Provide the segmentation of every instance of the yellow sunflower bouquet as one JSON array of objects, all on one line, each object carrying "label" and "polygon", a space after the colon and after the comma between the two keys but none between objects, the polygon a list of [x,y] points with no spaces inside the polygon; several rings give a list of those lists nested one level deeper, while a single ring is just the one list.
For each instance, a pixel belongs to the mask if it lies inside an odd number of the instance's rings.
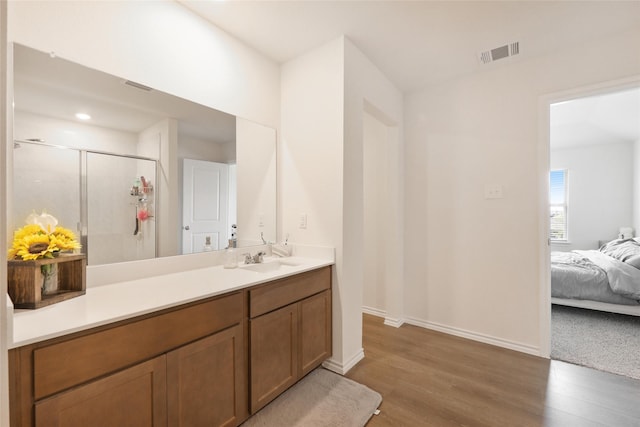
[{"label": "yellow sunflower bouquet", "polygon": [[71,251],[82,247],[78,242],[75,235],[71,230],[58,226],[58,220],[51,215],[44,212],[40,214],[33,213],[28,216],[26,221],[27,225],[15,231],[12,247],[8,250],[8,259],[34,260],[46,258],[55,258],[60,252]]}]

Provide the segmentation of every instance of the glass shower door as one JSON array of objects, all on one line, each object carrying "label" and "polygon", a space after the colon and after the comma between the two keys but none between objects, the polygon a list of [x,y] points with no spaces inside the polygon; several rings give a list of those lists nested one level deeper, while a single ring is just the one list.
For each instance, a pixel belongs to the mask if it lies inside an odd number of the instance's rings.
[{"label": "glass shower door", "polygon": [[86,157],[86,169],[88,260],[91,265],[146,259],[156,257],[155,196],[154,188],[156,173],[155,169],[156,165],[155,161],[115,155],[87,152]]},{"label": "glass shower door", "polygon": [[58,219],[59,225],[69,229],[75,231],[80,239],[81,210],[80,205],[80,153],[76,150],[24,142],[14,143],[13,158],[13,169],[12,226],[13,230],[24,226],[26,217],[34,212],[39,213],[45,211]]}]

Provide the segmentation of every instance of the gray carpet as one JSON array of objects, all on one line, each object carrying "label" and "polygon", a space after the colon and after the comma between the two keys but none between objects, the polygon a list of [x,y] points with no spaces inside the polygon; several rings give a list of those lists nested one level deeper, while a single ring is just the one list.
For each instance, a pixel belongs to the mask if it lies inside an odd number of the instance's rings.
[{"label": "gray carpet", "polygon": [[363,385],[322,368],[311,372],[299,382],[242,424],[242,427],[352,427],[364,426],[382,401],[381,395]]},{"label": "gray carpet", "polygon": [[552,325],[551,358],[589,367],[604,371],[640,379],[640,317],[616,314],[578,308],[552,305]]}]

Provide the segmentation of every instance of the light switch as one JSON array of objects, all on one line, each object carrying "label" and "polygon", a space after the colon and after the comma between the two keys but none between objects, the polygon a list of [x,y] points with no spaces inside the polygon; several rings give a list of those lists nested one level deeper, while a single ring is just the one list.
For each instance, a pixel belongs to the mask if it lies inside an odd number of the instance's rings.
[{"label": "light switch", "polygon": [[307,227],[307,214],[305,213],[301,213],[299,217],[299,228],[302,229],[306,229]]},{"label": "light switch", "polygon": [[264,227],[264,214],[259,214],[258,219],[258,227]]},{"label": "light switch", "polygon": [[485,188],[484,193],[485,199],[499,199],[503,198],[503,186],[501,185],[485,185]]}]

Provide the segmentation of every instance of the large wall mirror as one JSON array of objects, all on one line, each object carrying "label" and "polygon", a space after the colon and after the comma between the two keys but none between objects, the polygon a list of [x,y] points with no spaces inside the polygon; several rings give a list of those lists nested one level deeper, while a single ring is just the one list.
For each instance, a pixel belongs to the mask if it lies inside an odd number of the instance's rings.
[{"label": "large wall mirror", "polygon": [[95,265],[223,249],[230,245],[240,247],[260,244],[276,240],[276,135],[273,129],[210,108],[14,43],[14,113],[13,194],[10,222],[13,229],[21,227],[28,214],[45,210],[58,218],[61,225],[77,231],[90,265]]}]

